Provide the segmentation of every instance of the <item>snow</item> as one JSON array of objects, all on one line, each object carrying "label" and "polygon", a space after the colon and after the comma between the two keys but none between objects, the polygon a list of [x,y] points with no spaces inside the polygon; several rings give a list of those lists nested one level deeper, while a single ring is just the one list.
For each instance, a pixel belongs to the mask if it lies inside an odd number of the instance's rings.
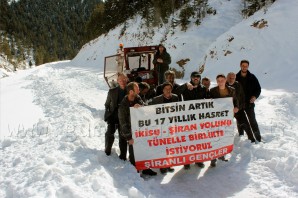
[{"label": "snow", "polygon": [[[126,46],[142,44],[130,35],[118,40],[119,26],[105,37],[101,37],[85,45],[74,60],[46,64],[29,70],[19,71],[14,75],[0,80],[0,126],[0,197],[145,197],[277,197],[298,197],[298,151],[297,147],[298,115],[298,91],[296,87],[297,77],[295,65],[298,39],[294,35],[298,34],[298,26],[294,24],[298,16],[298,2],[293,0],[277,1],[264,13],[264,9],[248,19],[242,20],[239,14],[240,1],[227,1],[213,0],[209,2],[216,8],[218,15],[208,16],[199,27],[192,26],[187,32],[177,32],[172,36],[168,35],[166,46],[174,45],[178,48],[168,48],[174,63],[186,53],[192,59],[185,69],[185,77],[178,82],[186,82],[190,72],[198,68],[199,62],[207,64],[204,73],[214,81],[214,76],[221,72],[238,71],[240,59],[246,58],[251,61],[250,71],[259,78],[263,91],[256,103],[256,115],[264,142],[252,145],[245,137],[239,137],[235,128],[234,149],[228,156],[229,162],[219,161],[216,168],[210,168],[208,161],[202,170],[194,165],[187,171],[181,166],[175,167],[175,172],[146,179],[141,178],[131,163],[119,160],[117,156],[119,152],[118,141],[114,143],[112,155],[107,157],[104,152],[104,135],[107,124],[103,121],[104,105],[108,89],[103,77],[103,57],[114,53],[119,42],[123,42]],[[257,29],[250,26],[255,20],[268,19],[268,27]],[[151,39],[146,37],[144,42],[154,44],[159,42],[162,34],[158,33]],[[128,32],[137,32],[137,26],[131,26]],[[211,58],[210,50],[217,50],[216,57]],[[233,53],[225,56],[222,50],[229,50]],[[131,23],[141,22],[139,18],[131,20]],[[231,43],[226,40],[231,36],[235,37]],[[210,32],[214,26],[218,29]],[[161,28],[160,32],[167,31]]]}]

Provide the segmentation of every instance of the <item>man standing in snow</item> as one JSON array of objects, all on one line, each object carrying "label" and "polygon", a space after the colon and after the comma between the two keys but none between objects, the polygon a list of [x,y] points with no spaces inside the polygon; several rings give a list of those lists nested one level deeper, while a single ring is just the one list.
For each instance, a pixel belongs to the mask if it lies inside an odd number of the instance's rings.
[{"label": "man standing in snow", "polygon": [[[186,83],[182,85],[175,90],[175,93],[182,94],[184,100],[186,101],[191,100],[204,99],[208,98],[207,95],[207,91],[205,87],[201,85],[201,75],[196,71],[195,71],[191,73],[191,79],[190,83]],[[194,163],[201,168],[205,168],[203,167],[205,166],[203,162]],[[186,170],[190,169],[190,164],[186,164],[185,166],[184,164],[184,169],[186,169]]]},{"label": "man standing in snow", "polygon": [[[130,82],[127,86],[126,88],[127,94],[124,98],[119,106],[118,113],[120,128],[121,126],[120,132],[120,136],[122,136],[127,142],[129,146],[129,159],[131,163],[131,164],[135,166],[135,160],[133,148],[134,140],[132,137],[131,124],[130,111],[130,107],[134,107],[136,108],[140,107],[144,105],[144,103],[139,95],[139,88],[138,83],[134,82]],[[143,174],[148,175],[155,175],[158,174],[150,169],[147,169],[142,171]],[[127,143],[126,146],[127,148]]]},{"label": "man standing in snow", "polygon": [[[153,105],[167,103],[178,102],[179,100],[178,96],[176,94],[172,94],[173,87],[172,83],[168,82],[166,82],[161,85],[162,95],[161,95],[154,97],[151,103],[148,104]],[[174,169],[170,167],[165,167],[167,168],[160,168],[160,172],[163,174],[166,174],[168,172],[174,172]]]},{"label": "man standing in snow", "polygon": [[254,108],[255,106],[254,102],[260,95],[261,91],[261,87],[258,80],[254,74],[250,73],[248,69],[249,67],[249,61],[247,60],[243,60],[240,62],[240,66],[241,70],[237,73],[236,78],[236,79],[242,86],[244,91],[245,97],[245,111],[249,120],[250,125],[254,134],[256,140],[260,142],[261,140],[261,135],[259,129],[258,124],[256,120]]},{"label": "man standing in snow", "polygon": [[[231,97],[233,98],[233,102],[234,108],[233,110],[234,114],[238,112],[239,110],[239,103],[235,93],[235,89],[226,85],[226,79],[225,75],[221,74],[220,74],[218,75],[217,75],[216,79],[218,86],[215,87],[210,90],[210,97],[215,99],[216,98],[222,98]],[[211,159],[211,167],[215,167],[217,159],[213,159],[212,161]],[[218,158],[223,161],[227,161],[224,156]]]},{"label": "man standing in snow", "polygon": [[[112,146],[114,142],[115,137],[114,136],[116,130],[118,129],[118,134],[120,129],[119,125],[118,112],[118,107],[121,102],[125,96],[126,94],[126,90],[125,90],[128,80],[128,79],[125,74],[121,73],[118,73],[117,81],[119,86],[116,87],[109,90],[107,98],[105,104],[105,109],[104,120],[106,121],[108,125],[107,130],[105,134],[105,152],[108,157],[111,153]],[[126,161],[127,145],[126,140],[121,136],[119,134],[119,140],[120,154],[119,158]]]},{"label": "man standing in snow", "polygon": [[164,75],[167,70],[169,70],[169,65],[171,62],[171,58],[170,54],[169,54],[164,46],[165,45],[159,44],[158,49],[154,57],[153,63],[158,74],[158,85],[162,84],[164,81]]},{"label": "man standing in snow", "polygon": [[251,139],[251,142],[255,142],[255,139],[249,123],[244,110],[245,104],[245,98],[243,89],[241,85],[241,84],[236,81],[236,74],[232,72],[229,72],[227,76],[227,81],[226,85],[234,88],[236,93],[236,96],[238,100],[239,104],[239,110],[236,114],[235,112],[235,117],[237,121],[237,125],[239,136],[244,135],[244,131],[243,131],[244,129],[250,141]]}]

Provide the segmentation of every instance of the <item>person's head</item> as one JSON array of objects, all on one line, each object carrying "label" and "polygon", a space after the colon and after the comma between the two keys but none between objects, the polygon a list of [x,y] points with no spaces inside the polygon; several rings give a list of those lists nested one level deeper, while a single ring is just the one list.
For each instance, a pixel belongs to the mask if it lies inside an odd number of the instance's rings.
[{"label": "person's head", "polygon": [[120,49],[124,48],[123,47],[123,43],[120,43],[119,46]]},{"label": "person's head", "polygon": [[141,76],[137,76],[135,79],[135,82],[140,83],[143,81],[142,77]]},{"label": "person's head", "polygon": [[162,84],[163,96],[166,98],[170,98],[171,96],[172,91],[173,87],[171,83],[170,82],[166,82]]},{"label": "person's head", "polygon": [[236,74],[232,72],[231,72],[227,74],[227,81],[229,85],[233,85],[235,83],[236,79]]},{"label": "person's head", "polygon": [[123,73],[118,73],[117,82],[119,85],[121,89],[125,89],[125,88],[127,84],[128,80],[127,76]]},{"label": "person's head", "polygon": [[150,89],[150,85],[149,84],[145,82],[143,82],[139,83],[140,96],[141,95],[146,95]]},{"label": "person's head", "polygon": [[167,70],[164,75],[165,75],[165,81],[168,82],[170,82],[173,86],[175,79],[175,72],[171,70]]},{"label": "person's head", "polygon": [[139,89],[138,83],[134,82],[131,82],[127,84],[126,89],[129,101],[130,100],[131,101],[132,99],[132,102],[139,93],[140,92]]},{"label": "person's head", "polygon": [[216,78],[217,83],[220,89],[224,89],[225,87],[226,82],[226,78],[224,74],[218,74]]},{"label": "person's head", "polygon": [[209,78],[205,77],[202,79],[202,83],[208,90],[210,88],[211,82]]},{"label": "person's head", "polygon": [[158,46],[158,50],[160,53],[164,53],[162,52],[166,51],[166,49],[163,44],[159,44]]},{"label": "person's head", "polygon": [[247,60],[241,60],[240,64],[241,72],[242,73],[246,74],[248,70],[249,66],[249,61]]},{"label": "person's head", "polygon": [[191,73],[191,80],[192,84],[196,86],[200,84],[201,76],[199,73],[200,72],[195,71]]}]

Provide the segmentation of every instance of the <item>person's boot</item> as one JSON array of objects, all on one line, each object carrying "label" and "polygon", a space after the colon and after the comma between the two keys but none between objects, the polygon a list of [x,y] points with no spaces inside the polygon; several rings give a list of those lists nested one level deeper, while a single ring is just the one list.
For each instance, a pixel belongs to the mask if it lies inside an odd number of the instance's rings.
[{"label": "person's boot", "polygon": [[190,168],[190,164],[186,164],[188,165],[184,165],[184,169],[187,170],[191,169]]},{"label": "person's boot", "polygon": [[166,174],[167,172],[167,168],[160,168],[161,175],[162,174]]},{"label": "person's boot", "polygon": [[229,160],[225,159],[225,156],[222,156],[217,159],[219,159],[226,162]]},{"label": "person's boot", "polygon": [[154,176],[158,174],[154,171],[150,169],[146,169],[142,171],[142,174],[147,175]]},{"label": "person's boot", "polygon": [[171,172],[171,173],[175,171],[175,169],[171,167],[168,167],[167,170],[167,172]]},{"label": "person's boot", "polygon": [[127,158],[127,148],[128,144],[127,146],[127,141],[119,135],[119,145],[120,153],[119,157],[120,159],[125,161]]},{"label": "person's boot", "polygon": [[111,155],[112,146],[114,141],[114,137],[112,136],[106,136],[105,139],[105,152],[107,156]]},{"label": "person's boot", "polygon": [[257,141],[260,142],[261,142],[261,135],[259,135],[255,134],[256,138]]},{"label": "person's boot", "polygon": [[211,166],[212,167],[216,167],[216,159],[212,160],[211,161],[210,167]]},{"label": "person's boot", "polygon": [[203,162],[198,162],[196,163],[195,163],[198,167],[202,168],[206,167],[205,166]]}]

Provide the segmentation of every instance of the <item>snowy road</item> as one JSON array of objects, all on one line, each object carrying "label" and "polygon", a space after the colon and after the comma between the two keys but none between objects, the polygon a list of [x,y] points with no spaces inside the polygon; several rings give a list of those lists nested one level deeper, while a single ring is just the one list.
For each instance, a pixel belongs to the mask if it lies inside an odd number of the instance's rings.
[{"label": "snowy road", "polygon": [[[234,149],[229,162],[219,162],[217,168],[209,168],[209,162],[205,162],[206,166],[203,170],[193,165],[188,172],[181,167],[175,167],[175,172],[165,176],[160,174],[156,177],[144,181],[129,163],[119,160],[116,155],[119,151],[117,145],[114,146],[114,154],[108,158],[103,151],[104,141],[105,123],[102,119],[107,91],[107,87],[100,74],[69,66],[68,63],[56,63],[30,72],[18,79],[26,85],[16,88],[13,80],[5,79],[5,89],[1,86],[1,98],[9,91],[26,91],[32,93],[23,96],[25,101],[32,101],[31,114],[29,108],[27,116],[34,116],[34,112],[37,107],[41,109],[40,118],[31,126],[12,133],[1,128],[1,133],[7,132],[5,136],[1,138],[0,161],[1,176],[0,181],[0,197],[178,197],[298,197],[298,155],[297,142],[298,118],[297,93],[292,93],[264,90],[256,105],[257,116],[263,137],[266,143],[252,144],[243,137],[239,138],[235,132]],[[1,115],[9,115],[13,109],[1,108]]]}]

